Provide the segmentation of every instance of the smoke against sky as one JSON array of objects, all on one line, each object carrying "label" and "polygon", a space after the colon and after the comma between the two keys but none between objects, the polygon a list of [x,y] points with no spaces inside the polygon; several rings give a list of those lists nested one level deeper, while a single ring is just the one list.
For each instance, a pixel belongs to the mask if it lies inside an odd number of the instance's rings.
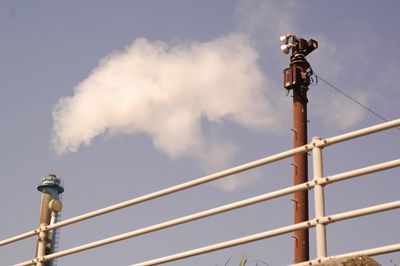
[{"label": "smoke against sky", "polygon": [[[251,130],[261,130],[265,132],[278,132],[280,128],[278,121],[282,122],[288,119],[279,112],[283,103],[281,97],[276,97],[280,81],[275,81],[268,77],[259,65],[260,47],[264,47],[263,52],[268,54],[269,64],[276,62],[276,52],[272,54],[271,49],[277,50],[279,35],[286,32],[297,32],[295,10],[299,9],[295,2],[279,3],[256,1],[240,1],[237,6],[237,31],[207,42],[181,42],[173,46],[161,41],[150,41],[144,38],[139,38],[122,51],[115,51],[104,58],[88,77],[75,88],[73,96],[60,98],[53,112],[54,123],[52,144],[59,155],[77,151],[80,147],[89,145],[95,137],[104,134],[110,135],[123,134],[144,134],[151,137],[154,147],[172,158],[189,157],[197,161],[206,172],[211,172],[228,166],[238,151],[234,144],[206,135],[203,126],[203,122],[218,123],[229,121]],[[327,126],[345,129],[353,126],[364,118],[364,111],[356,108],[345,98],[335,97],[326,93],[315,105],[315,117],[322,120]],[[338,55],[336,44],[320,34],[317,34],[322,52],[313,61],[323,73],[327,72],[334,76],[345,70],[345,66],[340,65],[340,57],[335,63],[325,64]],[[363,94],[353,91],[365,105],[372,94],[366,90]],[[237,188],[233,183],[240,184],[232,178],[228,190],[233,190]],[[272,25],[271,20],[277,22]]]},{"label": "smoke against sky", "polygon": [[80,146],[89,145],[96,136],[103,134],[127,134],[144,133],[152,138],[154,147],[173,158],[187,156],[196,159],[207,172],[228,165],[236,149],[232,144],[211,139],[205,138],[202,127],[202,120],[218,123],[228,120],[252,130],[272,130],[277,127],[278,115],[274,106],[266,96],[269,87],[267,78],[257,64],[258,56],[246,35],[234,33],[205,43],[192,42],[171,46],[163,42],[151,42],[143,38],[137,39],[123,51],[115,52],[104,58],[88,77],[76,87],[72,97],[64,97],[60,99],[54,111],[54,132],[53,143],[58,154],[77,151]]}]

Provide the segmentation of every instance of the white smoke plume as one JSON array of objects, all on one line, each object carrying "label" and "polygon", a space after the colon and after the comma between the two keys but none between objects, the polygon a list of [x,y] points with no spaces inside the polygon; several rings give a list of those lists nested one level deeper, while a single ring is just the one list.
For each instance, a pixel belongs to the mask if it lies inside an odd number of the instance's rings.
[{"label": "white smoke plume", "polygon": [[[228,165],[235,153],[235,148],[232,144],[218,142],[204,136],[201,121],[205,119],[212,123],[219,123],[228,120],[252,130],[270,130],[276,127],[278,117],[273,104],[265,96],[270,86],[257,63],[258,55],[245,34],[234,33],[205,43],[193,42],[172,46],[160,41],[151,42],[143,38],[137,39],[123,51],[114,52],[102,60],[89,76],[76,87],[73,96],[60,98],[53,112],[54,125],[52,142],[58,155],[77,151],[80,147],[89,145],[95,137],[104,134],[128,134],[143,133],[151,137],[155,148],[174,158],[186,156],[196,159],[207,172]],[[236,189],[232,183],[224,188],[230,190]]]}]

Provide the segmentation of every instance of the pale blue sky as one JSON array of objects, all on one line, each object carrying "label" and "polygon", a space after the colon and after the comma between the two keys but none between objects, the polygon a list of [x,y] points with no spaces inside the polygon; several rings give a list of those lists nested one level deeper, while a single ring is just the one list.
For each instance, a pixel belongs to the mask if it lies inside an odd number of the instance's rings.
[{"label": "pale blue sky", "polygon": [[[173,46],[181,43],[206,42],[236,32],[247,34],[259,55],[258,64],[269,81],[270,94],[265,96],[271,101],[285,103],[272,113],[283,121],[275,132],[251,130],[230,121],[216,123],[201,121],[205,137],[229,142],[237,148],[236,156],[228,163],[231,167],[291,148],[291,97],[286,98],[282,86],[282,69],[287,67],[289,58],[280,52],[279,35],[291,31],[305,38],[317,39],[321,47],[308,57],[315,72],[389,119],[400,118],[398,78],[400,71],[398,1],[198,1],[1,1],[0,6],[0,119],[1,123],[0,152],[1,209],[0,234],[1,240],[37,227],[40,198],[36,186],[47,173],[54,172],[65,180],[63,219],[196,178],[205,174],[198,160],[189,156],[174,159],[154,148],[150,136],[143,134],[97,136],[90,145],[58,158],[51,144],[54,107],[61,97],[72,96],[77,85],[89,76],[100,60],[114,51],[120,51],[142,36],[152,42],[160,40]],[[289,196],[280,199],[144,236],[59,259],[58,265],[126,265],[275,228],[292,223],[292,203]],[[290,159],[260,169],[258,180],[232,192],[225,192],[209,184],[62,229],[60,243],[62,249],[85,243],[267,192],[290,185],[292,179]],[[380,120],[321,83],[309,90],[310,139],[314,136],[328,137],[381,122]],[[399,226],[400,214],[398,210],[328,226],[328,253],[332,254],[398,243],[400,238]],[[396,169],[333,185],[327,189],[327,213],[331,214],[399,199],[400,171]],[[400,135],[397,129],[326,149],[325,174],[332,174],[398,158],[400,153]],[[289,234],[280,237],[167,264],[172,265],[223,265],[232,256],[231,265],[236,265],[242,255],[249,257],[252,266],[258,260],[274,265],[286,265],[292,262],[292,240]],[[34,238],[0,248],[0,265],[8,265],[29,259],[35,254],[35,243]],[[389,265],[390,258],[400,263],[400,257],[399,253],[378,257],[384,265]],[[311,256],[314,257],[314,235],[311,229]]]}]

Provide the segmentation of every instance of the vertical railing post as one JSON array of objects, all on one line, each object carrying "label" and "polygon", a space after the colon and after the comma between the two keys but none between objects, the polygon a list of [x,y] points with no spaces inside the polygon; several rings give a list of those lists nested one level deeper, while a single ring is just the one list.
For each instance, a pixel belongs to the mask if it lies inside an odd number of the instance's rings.
[{"label": "vertical railing post", "polygon": [[327,256],[326,231],[326,225],[321,223],[320,224],[321,218],[325,216],[325,207],[324,190],[324,186],[317,182],[323,178],[323,169],[322,152],[322,148],[315,145],[322,138],[318,137],[315,137],[312,139],[314,144],[313,151],[313,167],[314,179],[317,183],[314,188],[315,208],[315,215],[318,222],[316,226],[316,240],[317,254],[317,258],[323,258]]},{"label": "vertical railing post", "polygon": [[[46,255],[46,253],[45,255],[47,241],[46,240],[47,236],[47,232],[45,231],[40,231],[38,236],[37,247],[37,251],[36,255],[39,260],[36,264],[36,266],[43,266],[46,264],[40,260],[42,257]],[[40,224],[41,227],[46,226],[45,222]]]}]

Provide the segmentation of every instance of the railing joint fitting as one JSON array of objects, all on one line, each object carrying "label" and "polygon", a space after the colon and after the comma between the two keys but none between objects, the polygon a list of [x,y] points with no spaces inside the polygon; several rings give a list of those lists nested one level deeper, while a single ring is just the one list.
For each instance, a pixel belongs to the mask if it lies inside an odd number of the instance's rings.
[{"label": "railing joint fitting", "polygon": [[39,233],[42,232],[43,232],[47,231],[48,227],[47,225],[39,225],[41,226],[37,229]]},{"label": "railing joint fitting", "polygon": [[317,223],[324,225],[326,225],[332,222],[332,218],[329,216],[325,216],[323,217],[319,217],[319,222]]}]

